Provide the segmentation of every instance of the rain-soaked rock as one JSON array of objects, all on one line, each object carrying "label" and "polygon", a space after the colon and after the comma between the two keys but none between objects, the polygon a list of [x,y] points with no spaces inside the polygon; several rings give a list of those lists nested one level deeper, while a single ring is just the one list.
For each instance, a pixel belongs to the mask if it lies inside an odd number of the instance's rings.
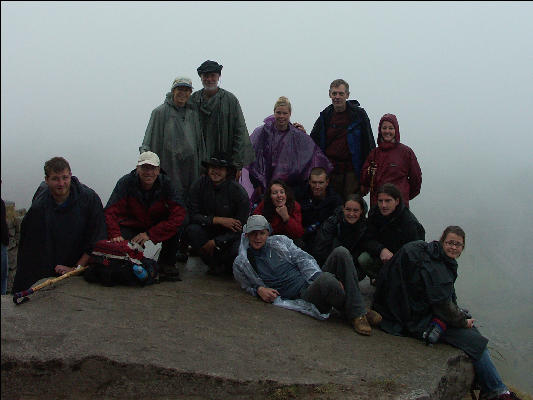
[{"label": "rain-soaked rock", "polygon": [[[174,399],[367,399],[460,399],[468,392],[474,375],[472,364],[463,352],[444,344],[429,347],[414,339],[389,335],[375,328],[370,337],[359,336],[344,320],[334,316],[323,322],[305,315],[267,304],[246,294],[233,279],[205,276],[205,266],[195,257],[190,257],[186,266],[182,266],[182,282],[169,282],[143,287],[106,287],[85,282],[82,277],[72,277],[33,294],[30,301],[16,306],[10,296],[2,296],[1,325],[2,399],[136,399],[141,398]],[[369,302],[373,289],[366,280],[362,282],[362,290]]]}]

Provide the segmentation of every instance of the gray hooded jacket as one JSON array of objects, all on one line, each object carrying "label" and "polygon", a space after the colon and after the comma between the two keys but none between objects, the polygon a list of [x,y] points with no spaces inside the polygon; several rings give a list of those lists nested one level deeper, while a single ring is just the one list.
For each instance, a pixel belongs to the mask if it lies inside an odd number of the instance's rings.
[{"label": "gray hooded jacket", "polygon": [[[309,284],[317,273],[322,273],[315,259],[307,253],[295,245],[291,239],[283,235],[274,235],[268,237],[265,245],[267,252],[279,252],[281,257],[292,263],[296,264],[298,268]],[[234,262],[233,267],[233,274],[236,280],[246,292],[254,296],[258,296],[257,292],[257,288],[265,285],[263,281],[259,276],[248,259],[247,252],[249,245],[249,240],[243,232],[241,239],[241,243],[239,247],[239,253]],[[314,305],[301,299],[291,300],[278,297],[272,304],[285,308],[304,313],[318,319],[325,319],[329,317],[329,314],[321,314]]]}]

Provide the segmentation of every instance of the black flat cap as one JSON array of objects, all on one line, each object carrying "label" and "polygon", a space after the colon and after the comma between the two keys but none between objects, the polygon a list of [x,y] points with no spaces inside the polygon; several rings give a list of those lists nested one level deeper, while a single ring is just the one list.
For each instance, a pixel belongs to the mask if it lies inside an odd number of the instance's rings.
[{"label": "black flat cap", "polygon": [[200,76],[205,73],[209,73],[213,72],[221,74],[221,69],[222,71],[223,66],[219,64],[215,61],[208,60],[203,63],[197,69],[198,75]]}]

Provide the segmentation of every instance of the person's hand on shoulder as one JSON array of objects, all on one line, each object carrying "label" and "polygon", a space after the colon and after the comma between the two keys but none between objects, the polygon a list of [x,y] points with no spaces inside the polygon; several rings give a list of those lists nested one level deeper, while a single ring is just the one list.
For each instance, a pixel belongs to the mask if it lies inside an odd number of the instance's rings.
[{"label": "person's hand on shoulder", "polygon": [[297,129],[302,130],[305,134],[306,132],[306,131],[303,125],[297,122],[294,122],[293,124]]}]

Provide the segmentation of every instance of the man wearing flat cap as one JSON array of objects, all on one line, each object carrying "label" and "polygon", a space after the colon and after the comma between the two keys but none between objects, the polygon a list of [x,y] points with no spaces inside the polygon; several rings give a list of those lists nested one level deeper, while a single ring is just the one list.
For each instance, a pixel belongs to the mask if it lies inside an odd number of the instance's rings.
[{"label": "man wearing flat cap", "polygon": [[249,214],[249,199],[246,191],[234,178],[236,169],[228,153],[216,152],[207,160],[201,163],[207,170],[206,174],[202,176],[192,185],[188,200],[188,209],[190,217],[190,223],[185,230],[188,241],[193,249],[209,267],[209,273],[216,275],[230,274],[233,262],[237,254],[242,226]]},{"label": "man wearing flat cap", "polygon": [[149,240],[156,244],[162,242],[162,246],[158,262],[160,280],[175,281],[180,280],[179,271],[176,265],[176,255],[178,247],[177,231],[185,221],[186,215],[186,210],[180,196],[175,187],[160,166],[160,159],[154,152],[148,151],[140,154],[137,164],[136,169],[120,178],[115,187],[104,210],[109,240],[114,241],[130,240],[143,246]]},{"label": "man wearing flat cap", "polygon": [[185,198],[191,185],[200,175],[201,168],[200,163],[205,157],[204,142],[202,136],[199,115],[196,107],[188,101],[193,89],[191,79],[184,77],[178,77],[172,83],[170,92],[167,93],[163,103],[152,111],[142,144],[139,152],[151,151],[157,154],[161,161],[161,167],[166,173],[181,195]]},{"label": "man wearing flat cap", "polygon": [[207,60],[196,69],[204,88],[193,93],[189,101],[195,104],[199,110],[205,146],[208,158],[216,152],[225,152],[229,154],[237,170],[237,180],[240,176],[240,170],[255,160],[255,152],[251,144],[243,113],[238,100],[232,93],[219,87],[219,81],[221,74],[222,66],[215,61]]}]

